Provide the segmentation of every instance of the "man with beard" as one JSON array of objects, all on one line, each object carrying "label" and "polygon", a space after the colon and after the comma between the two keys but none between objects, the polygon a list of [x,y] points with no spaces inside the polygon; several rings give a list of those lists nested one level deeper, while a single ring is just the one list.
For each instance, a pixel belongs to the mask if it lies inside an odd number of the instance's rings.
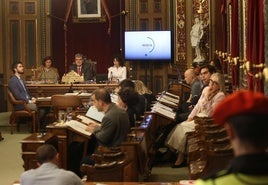
[{"label": "man with beard", "polygon": [[[24,67],[22,63],[23,62],[16,62],[12,64],[12,66],[13,76],[9,79],[8,86],[9,89],[15,98],[17,100],[21,100],[25,102],[26,103],[26,107],[30,109],[38,112],[38,116],[40,121],[41,126],[40,127],[44,126],[45,123],[43,123],[44,121],[45,114],[49,112],[49,109],[47,108],[41,108],[37,110],[36,102],[36,98],[31,96],[30,92],[21,77],[21,76],[24,72]],[[25,109],[24,105],[14,105],[14,109],[17,110],[21,110]]]}]

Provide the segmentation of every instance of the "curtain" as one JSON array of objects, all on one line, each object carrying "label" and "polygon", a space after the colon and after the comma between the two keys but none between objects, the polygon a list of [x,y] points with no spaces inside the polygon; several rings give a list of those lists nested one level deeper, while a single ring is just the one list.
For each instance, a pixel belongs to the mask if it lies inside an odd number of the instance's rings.
[{"label": "curtain", "polygon": [[[263,6],[263,0],[248,0],[248,9],[247,26],[248,24],[247,40],[246,44],[247,46],[246,50],[247,60],[251,62],[253,64],[260,64],[264,62],[264,27]],[[257,70],[253,68],[249,73],[248,76],[248,84],[249,90],[251,90],[263,92],[263,85],[262,80],[254,78],[255,74],[262,71],[262,69],[257,69]]]}]

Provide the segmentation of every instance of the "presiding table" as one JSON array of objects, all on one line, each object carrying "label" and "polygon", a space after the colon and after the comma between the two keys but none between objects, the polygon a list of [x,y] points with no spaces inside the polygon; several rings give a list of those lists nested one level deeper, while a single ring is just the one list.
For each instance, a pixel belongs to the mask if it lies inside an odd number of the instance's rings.
[{"label": "presiding table", "polygon": [[55,94],[63,94],[71,92],[79,92],[90,93],[99,88],[107,88],[112,91],[119,86],[117,85],[119,84],[38,84],[32,83],[30,84],[26,84],[27,87],[31,93],[32,96],[37,97],[49,97]]}]

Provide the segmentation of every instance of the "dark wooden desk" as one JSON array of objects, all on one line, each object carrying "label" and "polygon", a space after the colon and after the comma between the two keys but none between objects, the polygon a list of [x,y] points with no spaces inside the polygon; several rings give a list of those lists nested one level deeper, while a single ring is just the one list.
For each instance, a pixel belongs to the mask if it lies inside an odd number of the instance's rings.
[{"label": "dark wooden desk", "polygon": [[[52,107],[51,98],[52,97],[39,97],[38,99],[37,97],[36,103],[37,107]],[[78,95],[80,98],[83,104],[84,104],[84,103],[88,105],[88,104],[90,100],[91,93],[81,93],[83,94],[78,94]],[[66,96],[68,96],[67,94]]]},{"label": "dark wooden desk", "polygon": [[60,158],[60,164],[59,166],[65,169],[68,169],[68,151],[69,145],[73,142],[79,142],[83,143],[84,141],[84,146],[85,146],[83,155],[85,156],[87,153],[87,147],[90,136],[87,136],[80,133],[74,130],[69,127],[65,126],[58,126],[51,124],[46,127],[48,133],[52,134],[58,137],[58,151],[61,157]]},{"label": "dark wooden desk", "polygon": [[63,94],[68,93],[70,89],[71,89],[74,91],[78,91],[91,93],[92,92],[96,89],[103,87],[110,89],[112,92],[117,86],[118,88],[118,84],[73,84],[72,87],[71,86],[71,84],[26,84],[26,85],[31,93],[32,96],[37,97],[47,97],[51,96],[55,94]]},{"label": "dark wooden desk", "polygon": [[25,171],[37,167],[36,154],[36,149],[40,146],[44,144],[51,144],[57,148],[58,148],[58,144],[57,137],[51,133],[47,133],[44,135],[40,135],[40,133],[35,133],[27,137],[21,141],[22,151],[22,158],[24,162],[23,168],[24,166]]},{"label": "dark wooden desk", "polygon": [[[154,132],[153,117],[148,115],[139,127],[134,128],[128,140],[121,144],[121,150],[127,153],[128,156],[131,161],[132,170],[129,178],[133,181],[139,181],[139,174],[145,179],[150,175],[151,169],[151,153],[153,149]],[[75,141],[77,142],[84,143],[84,157],[87,153],[87,149],[88,143],[91,137],[83,134],[67,126],[58,126],[54,124],[46,126],[47,133],[42,140],[49,140],[45,138],[51,136],[57,136],[57,146],[60,157],[59,166],[65,169],[68,169],[68,149],[70,149],[70,144]],[[24,140],[29,144],[35,145],[35,143],[40,143],[40,138],[37,138],[35,133]],[[35,160],[33,159],[34,155],[33,155],[27,158],[23,158],[28,169],[33,166],[29,163]],[[23,153],[28,150],[23,146]],[[33,148],[31,152],[34,152]],[[41,143],[45,143],[44,141]]]}]

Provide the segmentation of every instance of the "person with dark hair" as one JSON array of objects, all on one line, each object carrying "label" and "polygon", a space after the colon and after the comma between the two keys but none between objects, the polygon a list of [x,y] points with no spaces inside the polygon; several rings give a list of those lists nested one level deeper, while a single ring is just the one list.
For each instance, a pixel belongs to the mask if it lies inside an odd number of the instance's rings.
[{"label": "person with dark hair", "polygon": [[39,66],[37,80],[39,81],[43,81],[43,83],[57,83],[59,79],[59,77],[58,70],[54,67],[52,67],[52,58],[51,56],[46,56],[43,60],[42,62],[42,66],[40,68]]},{"label": "person with dark hair", "polygon": [[137,111],[136,113],[135,105],[138,103],[139,99],[139,95],[134,89],[129,87],[126,87],[122,89],[118,92],[118,105],[124,109],[128,114],[129,118],[130,126],[133,127],[135,126],[136,117]]},{"label": "person with dark hair", "polygon": [[69,67],[69,71],[73,71],[80,75],[81,77],[82,75],[84,76],[84,80],[85,82],[87,81],[94,80],[95,76],[95,72],[90,64],[85,62],[84,60],[84,56],[80,53],[76,53],[78,54],[75,54],[75,60],[74,64]]},{"label": "person with dark hair", "polygon": [[[93,91],[91,98],[92,103],[96,107],[98,111],[103,111],[105,114],[100,124],[94,123],[89,123],[86,130],[92,133],[95,138],[97,142],[95,149],[96,150],[98,146],[111,147],[118,147],[123,141],[127,139],[127,136],[130,132],[130,127],[129,120],[127,112],[115,104],[111,102],[110,94],[108,90],[103,88],[100,88]],[[81,164],[88,164],[92,165],[94,163],[90,158],[90,154],[82,159]]]},{"label": "person with dark hair", "polygon": [[229,136],[234,152],[234,157],[227,169],[200,179],[196,180],[195,185],[208,185],[213,184],[218,185],[233,184],[237,185],[260,184],[268,184],[268,155],[267,151],[268,145],[268,126],[267,122],[268,118],[268,98],[262,93],[243,90],[234,93],[226,97],[223,101],[218,104],[213,113],[214,123],[220,125],[224,125]]},{"label": "person with dark hair", "polygon": [[[36,98],[32,96],[25,83],[21,77],[24,73],[24,67],[22,63],[23,62],[16,62],[12,64],[12,66],[13,76],[9,79],[8,84],[8,88],[15,98],[17,100],[21,100],[25,102],[27,107],[28,108],[37,112],[38,113],[39,129],[43,127],[46,123],[45,119],[45,115],[50,111],[50,108],[45,107],[39,108],[37,110],[36,102]],[[16,110],[24,110],[24,106],[22,105],[15,105],[14,108]]]},{"label": "person with dark hair", "polygon": [[123,80],[127,78],[127,70],[125,65],[124,67],[124,62],[122,58],[123,57],[117,56],[116,55],[113,59],[113,66],[109,67],[108,70],[108,81],[109,79],[111,83],[119,83]]},{"label": "person with dark hair", "polygon": [[[143,116],[145,112],[147,106],[147,102],[146,98],[142,95],[138,94],[139,98],[138,103],[135,105],[136,113],[137,111],[136,120],[140,120],[142,119],[141,116]],[[124,79],[126,80],[121,81],[119,85],[119,90],[127,87],[132,88],[135,90],[135,83],[133,81],[129,79]]]},{"label": "person with dark hair", "polygon": [[67,185],[82,185],[83,183],[79,177],[75,174],[73,172],[58,168],[59,155],[55,147],[49,144],[44,144],[37,148],[36,153],[36,155],[37,163],[39,167],[38,168],[29,170],[22,173],[20,179],[20,184],[23,185],[40,185],[44,184],[63,185],[69,184]]},{"label": "person with dark hair", "polygon": [[[22,100],[26,102],[26,105],[29,109],[37,111],[36,102],[36,98],[32,96],[25,83],[21,77],[24,73],[24,67],[22,63],[23,62],[16,62],[12,64],[12,66],[13,76],[9,79],[8,86],[9,89],[17,101],[18,100]],[[15,108],[15,110],[20,110],[24,109],[24,106],[22,105],[17,105],[13,108]]]},{"label": "person with dark hair", "polygon": [[115,104],[111,102],[111,99],[110,94],[108,90],[103,88],[99,88],[92,93],[91,100],[98,111],[102,111],[106,114],[105,115],[102,120],[101,125],[92,123],[88,124],[87,131],[91,132],[95,136],[97,140],[99,145],[110,147],[113,146],[118,146],[120,145],[122,141],[126,139],[127,135],[130,131],[130,128],[128,116],[126,112],[120,108]]},{"label": "person with dark hair", "polygon": [[221,64],[220,60],[216,55],[213,60],[210,61],[210,65],[214,66],[217,72],[223,73],[222,65]]},{"label": "person with dark hair", "polygon": [[[200,71],[200,79],[202,84],[201,85],[202,89],[201,87],[201,91],[199,95],[200,96],[196,96],[191,99],[192,105],[196,105],[201,95],[204,88],[207,87],[210,81],[210,78],[213,73],[216,73],[216,70],[214,66],[210,65],[206,64],[208,65],[205,65],[201,66]],[[194,106],[188,108],[190,109],[190,110],[194,108]]]}]

